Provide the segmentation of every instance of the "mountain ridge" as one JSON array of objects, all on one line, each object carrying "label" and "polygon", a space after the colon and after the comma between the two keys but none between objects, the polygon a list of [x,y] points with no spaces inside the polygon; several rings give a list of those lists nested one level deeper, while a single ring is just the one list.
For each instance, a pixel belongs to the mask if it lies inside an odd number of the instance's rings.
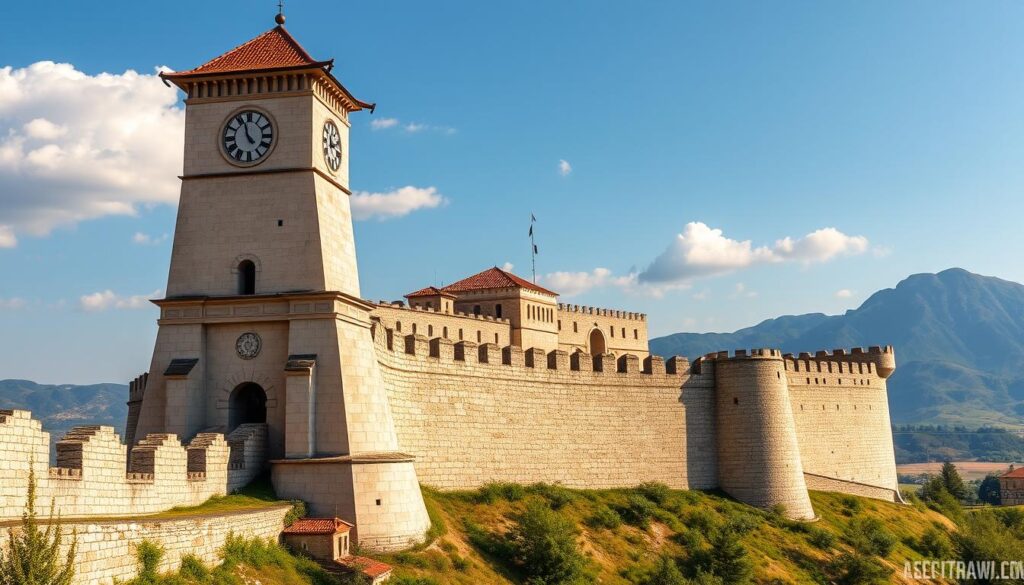
[{"label": "mountain ridge", "polygon": [[792,352],[892,344],[896,350],[898,368],[888,382],[893,423],[908,424],[1024,425],[1024,285],[999,278],[975,274],[961,268],[951,268],[940,272],[911,274],[893,287],[876,291],[857,308],[836,316],[817,313],[781,316],[731,333],[678,333],[650,340],[651,352],[658,355],[684,355],[693,359],[710,351],[769,346]]}]

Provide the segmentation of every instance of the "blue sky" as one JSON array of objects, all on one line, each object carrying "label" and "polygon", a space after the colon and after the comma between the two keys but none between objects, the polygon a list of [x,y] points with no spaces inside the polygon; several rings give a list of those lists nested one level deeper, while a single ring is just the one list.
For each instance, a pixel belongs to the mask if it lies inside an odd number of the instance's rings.
[{"label": "blue sky", "polygon": [[[653,333],[732,330],[783,314],[845,311],[910,274],[956,267],[1024,282],[1021,190],[1024,185],[1024,5],[916,2],[782,3],[578,2],[396,2],[348,3],[293,0],[286,5],[287,27],[316,58],[336,58],[336,75],[360,98],[378,103],[377,113],[354,115],[350,164],[354,190],[394,196],[404,186],[431,197],[431,205],[399,210],[356,223],[363,297],[392,299],[423,286],[452,281],[492,265],[511,263],[518,274],[529,277],[529,213],[538,216],[538,273],[549,286],[578,293],[564,301],[648,312]],[[5,7],[6,34],[0,38],[0,127],[0,378],[19,377],[54,383],[122,382],[148,368],[157,312],[144,300],[165,288],[181,147],[174,142],[181,107],[148,80],[123,75],[127,69],[148,77],[159,66],[189,69],[272,27],[275,1],[18,3]],[[100,103],[88,90],[108,82],[109,72],[124,91],[121,102]],[[74,69],[39,66],[41,60],[68,64]]]}]

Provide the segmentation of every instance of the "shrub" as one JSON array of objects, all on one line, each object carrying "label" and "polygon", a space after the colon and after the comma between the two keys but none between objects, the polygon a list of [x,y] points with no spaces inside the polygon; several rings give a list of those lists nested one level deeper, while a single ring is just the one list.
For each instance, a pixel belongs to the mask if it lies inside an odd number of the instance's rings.
[{"label": "shrub", "polygon": [[456,552],[451,552],[450,557],[453,567],[460,572],[464,572],[468,570],[472,565],[470,561]]},{"label": "shrub", "polygon": [[511,502],[519,501],[525,497],[526,493],[526,489],[522,486],[518,484],[506,482],[492,482],[480,487],[474,499],[477,503],[486,504],[492,504],[499,500],[503,500]]},{"label": "shrub", "polygon": [[690,511],[686,516],[684,520],[686,525],[699,530],[705,533],[710,533],[718,528],[719,522],[716,515],[711,511],[705,508],[697,508]]},{"label": "shrub", "polygon": [[817,548],[823,550],[829,550],[833,548],[836,541],[836,536],[831,532],[817,527],[813,527],[808,530],[808,541]]},{"label": "shrub", "polygon": [[653,482],[648,482],[636,487],[638,493],[652,502],[658,505],[665,505],[671,496],[671,491],[669,487],[663,483]]},{"label": "shrub", "polygon": [[164,554],[163,549],[158,545],[148,540],[144,540],[136,546],[136,553],[139,569],[139,573],[133,583],[137,585],[144,585],[156,582],[159,577],[157,570]]},{"label": "shrub", "polygon": [[651,573],[644,579],[640,581],[640,585],[688,585],[689,582],[680,571],[674,559],[666,555],[660,557]]},{"label": "shrub", "polygon": [[199,558],[190,554],[182,556],[179,574],[186,579],[196,581],[203,581],[209,578],[210,572]]},{"label": "shrub", "polygon": [[888,583],[891,570],[872,557],[857,553],[843,553],[829,563],[829,570],[833,575],[835,585],[871,585]]},{"label": "shrub", "polygon": [[600,505],[595,510],[593,514],[587,520],[587,524],[594,528],[614,529],[618,527],[622,524],[622,519],[618,513],[606,505]]},{"label": "shrub", "polygon": [[586,560],[579,552],[576,542],[577,531],[573,523],[548,507],[535,501],[530,501],[524,511],[515,518],[515,525],[508,535],[509,544],[515,561],[527,576],[529,583],[540,585],[553,585],[571,582],[579,579],[585,574]]},{"label": "shrub", "polygon": [[758,528],[762,522],[761,518],[752,514],[744,512],[735,513],[728,517],[724,528],[740,535],[748,534]]},{"label": "shrub", "polygon": [[844,509],[844,515],[851,516],[861,511],[862,507],[861,501],[857,498],[852,496],[847,495],[842,497],[840,501],[842,506]]},{"label": "shrub", "polygon": [[952,546],[949,539],[944,531],[932,526],[925,530],[918,541],[913,546],[917,551],[927,558],[939,560],[946,560],[952,558]]},{"label": "shrub", "polygon": [[305,503],[300,500],[292,500],[292,508],[287,513],[284,518],[284,526],[288,527],[297,520],[303,518],[307,515],[307,509]]},{"label": "shrub", "polygon": [[881,521],[873,517],[852,519],[846,527],[846,537],[851,546],[860,553],[867,555],[887,556],[893,549],[897,541],[896,537],[886,529]]},{"label": "shrub", "polygon": [[645,530],[649,527],[651,517],[655,514],[657,508],[655,504],[645,497],[635,494],[630,494],[627,498],[627,504],[618,507],[617,512],[624,522]]},{"label": "shrub", "polygon": [[77,534],[73,540],[65,559],[61,561],[59,548],[62,537],[62,529],[59,522],[53,522],[52,514],[45,530],[40,530],[35,510],[36,479],[34,473],[34,467],[30,467],[26,504],[21,523],[21,530],[16,532],[13,527],[8,529],[9,541],[6,551],[0,550],[0,585],[21,585],[29,583],[37,583],[49,585],[68,585],[74,577],[74,562],[77,545]]},{"label": "shrub", "polygon": [[571,491],[561,486],[543,483],[538,483],[530,486],[529,491],[538,495],[547,500],[552,509],[558,510],[575,500],[575,496]]}]

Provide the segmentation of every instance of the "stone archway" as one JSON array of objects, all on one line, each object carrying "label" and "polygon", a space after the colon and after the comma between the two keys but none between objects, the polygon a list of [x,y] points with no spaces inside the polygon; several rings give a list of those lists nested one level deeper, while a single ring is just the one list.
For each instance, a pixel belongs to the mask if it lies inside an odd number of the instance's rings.
[{"label": "stone archway", "polygon": [[236,387],[229,396],[229,415],[228,434],[242,424],[267,422],[267,394],[259,384],[247,382]]},{"label": "stone archway", "polygon": [[607,348],[604,335],[599,329],[595,328],[591,332],[589,336],[589,341],[588,345],[590,354],[594,356],[603,354],[607,352]]}]

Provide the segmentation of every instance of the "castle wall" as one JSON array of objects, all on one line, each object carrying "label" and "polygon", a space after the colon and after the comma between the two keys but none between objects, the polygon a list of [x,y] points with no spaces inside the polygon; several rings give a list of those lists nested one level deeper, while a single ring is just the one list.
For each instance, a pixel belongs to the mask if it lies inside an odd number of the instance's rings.
[{"label": "castle wall", "polygon": [[379,326],[375,331],[377,356],[389,396],[400,448],[415,456],[416,473],[422,483],[444,489],[472,488],[491,481],[560,483],[567,486],[593,488],[633,486],[646,481],[659,481],[676,488],[710,488],[716,485],[712,377],[691,372],[685,360],[671,361],[668,374],[660,357],[647,363],[652,373],[642,373],[640,361],[634,357],[617,364],[608,356],[598,364],[603,371],[594,371],[592,358],[584,353],[573,357],[561,351],[544,352],[446,341],[421,337],[403,338]]},{"label": "castle wall", "polygon": [[880,487],[889,492],[887,499],[898,498],[898,490],[885,377],[890,370],[878,363],[887,356],[879,347],[851,355],[838,349],[832,355],[822,351],[812,358],[809,354],[785,358],[786,375],[804,472],[843,481]]},{"label": "castle wall", "polygon": [[509,345],[511,341],[511,327],[508,319],[497,319],[489,315],[476,315],[460,311],[456,313],[443,313],[436,310],[418,307],[406,308],[382,302],[373,309],[372,316],[379,319],[387,328],[395,330],[398,335],[417,334],[429,337],[446,337],[454,342],[463,341],[472,341],[478,343],[495,343],[501,346]]},{"label": "castle wall", "polygon": [[608,351],[620,355],[627,353],[643,358],[649,354],[646,316],[639,313],[559,303],[557,314],[559,348],[570,353],[577,350],[591,352],[589,335],[594,328],[602,331]]},{"label": "castle wall", "polygon": [[[56,444],[56,466],[48,466],[50,437],[26,410],[0,411],[0,521],[21,518],[25,505],[30,471],[34,469],[37,486],[37,512],[44,517],[50,515],[52,502],[56,514],[66,518],[147,514],[167,510],[173,507],[198,505],[213,496],[226,494],[233,475],[247,473],[245,464],[229,468],[230,447],[221,434],[198,434],[189,445],[183,447],[174,435],[155,434],[146,436],[132,451],[131,465],[126,474],[126,448],[110,426],[75,427]],[[261,446],[246,442],[245,448],[255,454]]]},{"label": "castle wall", "polygon": [[[196,556],[209,566],[217,565],[222,559],[221,551],[230,533],[243,538],[277,539],[290,505],[235,513],[160,520],[133,519],[129,520],[67,521],[62,523],[62,555],[65,554],[73,539],[77,535],[76,570],[72,585],[109,585],[134,578],[138,572],[137,546],[144,541],[156,543],[164,549],[165,554],[159,566],[159,572],[176,571],[180,566],[182,557],[186,555]],[[11,525],[17,522],[0,523],[0,548],[6,548],[10,535],[3,524]]]}]

